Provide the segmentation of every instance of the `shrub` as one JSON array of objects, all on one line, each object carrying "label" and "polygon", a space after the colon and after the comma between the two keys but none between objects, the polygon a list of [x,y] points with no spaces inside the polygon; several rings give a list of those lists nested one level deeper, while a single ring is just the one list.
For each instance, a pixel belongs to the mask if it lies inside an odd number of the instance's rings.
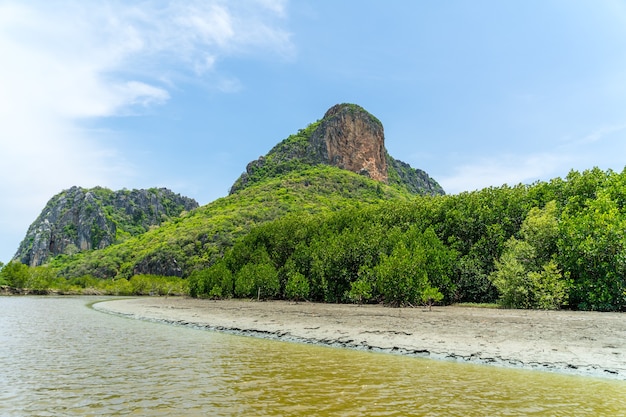
[{"label": "shrub", "polygon": [[559,309],[562,305],[566,303],[569,283],[562,278],[562,275],[557,266],[556,262],[551,261],[543,265],[542,272],[530,272],[528,276],[533,293],[534,302],[533,307],[541,309]]},{"label": "shrub", "polygon": [[378,292],[383,296],[384,302],[393,306],[397,306],[416,303],[422,291],[426,287],[427,281],[426,273],[423,268],[423,260],[421,255],[418,251],[414,252],[410,252],[402,242],[393,249],[391,256],[383,256],[380,263],[374,269]]},{"label": "shrub", "polygon": [[15,261],[12,261],[5,265],[0,272],[0,280],[4,281],[8,285],[12,287],[19,288],[25,288],[30,278],[30,272],[29,267],[19,262]]},{"label": "shrub", "polygon": [[570,284],[563,277],[555,261],[551,260],[543,264],[539,272],[536,267],[536,258],[534,248],[525,241],[519,241],[513,238],[507,245],[507,249],[503,254],[500,260],[496,262],[496,270],[491,276],[492,281],[500,293],[499,303],[504,307],[511,308],[526,308],[557,309],[567,301],[567,292]]},{"label": "shrub", "polygon": [[259,264],[253,263],[249,263],[245,265],[241,269],[236,275],[235,282],[235,295],[238,297],[246,297],[275,298],[280,292],[280,286],[278,274],[275,268],[270,263],[264,262]]},{"label": "shrub", "polygon": [[442,293],[436,288],[429,285],[422,291],[421,298],[422,303],[429,307],[429,311],[433,310],[432,309],[432,305],[441,301],[444,297]]},{"label": "shrub", "polygon": [[371,282],[365,277],[362,277],[352,282],[350,290],[347,295],[348,299],[359,304],[369,301],[372,297],[372,290],[373,290]]},{"label": "shrub", "polygon": [[300,300],[304,300],[308,298],[310,289],[308,281],[305,276],[298,272],[289,272],[285,290],[285,296],[289,299],[297,301]]},{"label": "shrub", "polygon": [[233,295],[233,280],[232,273],[223,260],[219,260],[210,267],[206,269],[195,271],[191,274],[188,280],[189,284],[189,294],[193,297],[200,297],[207,296],[211,298],[218,298],[229,297]]}]

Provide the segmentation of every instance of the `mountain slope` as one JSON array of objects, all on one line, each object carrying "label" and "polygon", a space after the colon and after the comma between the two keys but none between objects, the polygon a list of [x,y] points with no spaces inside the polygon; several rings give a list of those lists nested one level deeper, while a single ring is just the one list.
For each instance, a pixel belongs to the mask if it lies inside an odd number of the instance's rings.
[{"label": "mountain slope", "polygon": [[397,189],[357,174],[334,167],[320,165],[292,172],[254,184],[236,193],[217,200],[163,224],[159,227],[115,245],[99,250],[70,257],[66,256],[56,258],[51,265],[65,277],[75,277],[89,274],[102,278],[127,277],[140,273],[174,276],[186,276],[194,270],[209,266],[240,238],[256,225],[279,218],[288,213],[320,213],[373,204],[385,200],[408,201],[413,196],[406,191]]}]

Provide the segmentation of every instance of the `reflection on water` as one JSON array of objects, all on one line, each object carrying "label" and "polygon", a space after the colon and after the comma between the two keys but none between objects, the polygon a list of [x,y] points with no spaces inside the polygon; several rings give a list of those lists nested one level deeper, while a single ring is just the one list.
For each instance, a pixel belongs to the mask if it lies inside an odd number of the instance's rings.
[{"label": "reflection on water", "polygon": [[86,308],[90,298],[0,297],[0,416],[123,416],[127,415],[150,416],[229,416],[233,415],[276,416],[323,415],[334,416],[483,416],[487,415],[578,416],[621,415],[626,409],[626,382],[444,362],[257,339],[125,319]]}]

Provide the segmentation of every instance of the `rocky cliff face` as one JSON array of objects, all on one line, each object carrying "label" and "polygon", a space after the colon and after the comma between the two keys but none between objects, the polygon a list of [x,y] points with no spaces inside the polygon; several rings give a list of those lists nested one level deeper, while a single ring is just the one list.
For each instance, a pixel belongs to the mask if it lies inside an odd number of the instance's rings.
[{"label": "rocky cliff face", "polygon": [[311,135],[310,146],[324,163],[364,175],[382,182],[387,182],[387,168],[383,126],[378,120],[359,106],[346,104],[334,105],[327,111],[320,124]]},{"label": "rocky cliff face", "polygon": [[74,254],[81,251],[103,248],[115,242],[144,232],[153,226],[180,215],[184,211],[191,210],[199,206],[195,200],[175,194],[167,189],[129,190],[113,191],[103,188],[86,189],[73,187],[53,197],[47,204],[39,216],[28,229],[26,236],[20,245],[14,259],[30,266],[38,266],[44,264],[51,258],[60,254]]},{"label": "rocky cliff face", "polygon": [[383,125],[378,119],[359,106],[352,104],[339,104],[330,108],[322,119],[286,139],[277,145],[266,155],[248,164],[246,171],[235,183],[231,189],[231,194],[244,188],[250,184],[310,165],[325,164],[348,170],[391,185],[397,185],[417,194],[445,194],[441,186],[423,171],[413,169],[407,164],[390,157],[386,151]]}]

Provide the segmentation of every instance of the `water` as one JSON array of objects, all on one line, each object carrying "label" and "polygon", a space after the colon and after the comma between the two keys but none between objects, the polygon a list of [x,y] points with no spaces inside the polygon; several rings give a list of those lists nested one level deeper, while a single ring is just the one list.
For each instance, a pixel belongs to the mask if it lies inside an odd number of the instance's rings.
[{"label": "water", "polygon": [[7,416],[296,416],[305,415],[328,416],[612,416],[626,415],[626,382],[438,361],[249,338],[133,320],[105,314],[87,307],[99,298],[0,297],[0,416]]}]

